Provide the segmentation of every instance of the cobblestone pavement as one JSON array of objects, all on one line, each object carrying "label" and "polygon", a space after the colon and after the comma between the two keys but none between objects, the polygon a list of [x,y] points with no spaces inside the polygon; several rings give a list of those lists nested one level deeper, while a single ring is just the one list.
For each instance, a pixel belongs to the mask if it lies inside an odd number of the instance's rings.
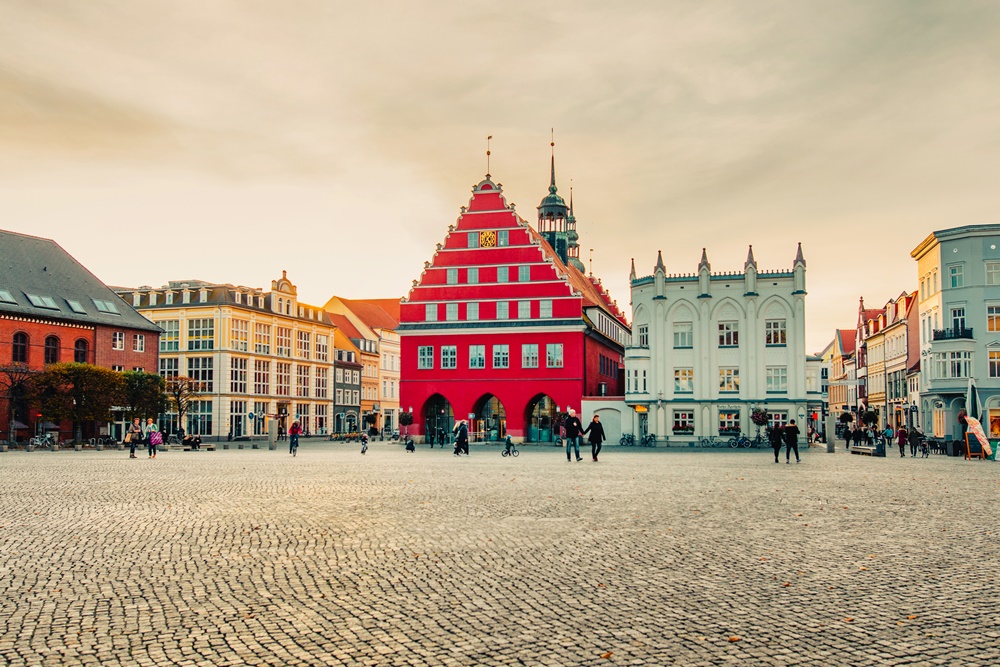
[{"label": "cobblestone pavement", "polygon": [[1000,550],[996,516],[1000,465],[942,457],[881,459],[808,451],[801,465],[774,464],[769,451],[671,452],[608,447],[599,462],[568,463],[557,448],[523,448],[518,459],[502,459],[498,449],[475,448],[467,459],[437,449],[405,454],[400,446],[376,442],[363,458],[354,446],[306,441],[295,458],[282,451],[167,452],[152,460],[129,460],[124,452],[0,453],[0,664],[23,665],[799,665],[1000,665]]}]

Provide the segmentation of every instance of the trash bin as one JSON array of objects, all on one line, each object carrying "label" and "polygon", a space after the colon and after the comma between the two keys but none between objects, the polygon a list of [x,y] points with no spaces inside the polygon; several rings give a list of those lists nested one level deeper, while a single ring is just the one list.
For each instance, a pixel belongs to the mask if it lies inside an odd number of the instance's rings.
[{"label": "trash bin", "polygon": [[886,457],[886,450],[885,441],[879,439],[875,441],[875,450],[874,455],[878,457]]}]

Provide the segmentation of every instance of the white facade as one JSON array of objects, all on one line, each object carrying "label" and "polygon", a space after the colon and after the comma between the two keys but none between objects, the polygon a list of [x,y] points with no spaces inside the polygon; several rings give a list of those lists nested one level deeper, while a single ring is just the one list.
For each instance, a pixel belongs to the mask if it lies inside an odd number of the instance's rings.
[{"label": "white facade", "polygon": [[633,340],[626,352],[626,402],[633,410],[632,432],[638,436],[650,432],[674,441],[707,436],[727,437],[738,431],[753,436],[757,430],[750,420],[752,408],[765,408],[776,422],[796,420],[804,434],[807,429],[811,401],[820,394],[819,365],[814,370],[813,397],[807,384],[805,340],[805,265],[800,246],[791,271],[758,271],[751,248],[743,272],[713,273],[704,252],[696,274],[667,275],[660,255],[652,276],[636,277],[632,271]]},{"label": "white facade", "polygon": [[950,440],[958,437],[957,412],[965,407],[970,379],[975,381],[982,409],[981,420],[991,437],[1000,437],[1000,224],[959,227],[932,233],[910,253],[917,263],[921,371],[919,409],[927,434]]}]

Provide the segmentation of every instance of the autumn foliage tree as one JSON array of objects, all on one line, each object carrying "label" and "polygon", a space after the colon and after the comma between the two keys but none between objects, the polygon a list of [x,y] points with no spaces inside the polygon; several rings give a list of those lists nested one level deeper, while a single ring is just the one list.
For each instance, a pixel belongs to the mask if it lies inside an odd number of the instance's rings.
[{"label": "autumn foliage tree", "polygon": [[87,422],[110,420],[112,408],[121,403],[123,386],[122,374],[112,370],[84,363],[56,363],[48,366],[31,378],[30,395],[39,407],[44,418],[56,422],[68,419],[74,423],[76,441],[81,441],[82,425]]},{"label": "autumn foliage tree", "polygon": [[28,412],[30,393],[30,379],[37,371],[30,369],[24,364],[18,363],[0,367],[0,395],[7,407],[9,418],[7,442],[14,442],[16,434],[15,423],[19,418],[26,424],[28,420]]},{"label": "autumn foliage tree", "polygon": [[178,425],[184,425],[184,416],[189,410],[193,402],[199,399],[203,386],[201,382],[190,377],[184,376],[178,376],[167,379],[166,388],[169,404],[178,413]]},{"label": "autumn foliage tree", "polygon": [[122,399],[121,406],[125,408],[129,421],[135,417],[155,417],[160,414],[166,412],[168,401],[166,390],[167,384],[160,375],[138,371],[127,371],[122,374]]}]

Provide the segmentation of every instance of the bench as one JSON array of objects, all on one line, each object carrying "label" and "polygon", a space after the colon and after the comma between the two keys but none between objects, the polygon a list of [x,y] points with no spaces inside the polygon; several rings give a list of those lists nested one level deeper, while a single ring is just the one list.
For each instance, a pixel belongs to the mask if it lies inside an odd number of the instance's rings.
[{"label": "bench", "polygon": [[874,446],[860,445],[856,445],[850,448],[850,452],[853,454],[873,456],[875,455],[876,447]]}]

